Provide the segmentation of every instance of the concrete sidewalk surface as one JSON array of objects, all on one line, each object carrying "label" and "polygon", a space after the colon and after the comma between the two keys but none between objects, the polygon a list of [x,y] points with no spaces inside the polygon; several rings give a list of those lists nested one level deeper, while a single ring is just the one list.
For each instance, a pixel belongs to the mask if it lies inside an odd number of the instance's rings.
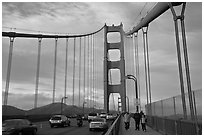
[{"label": "concrete sidewalk surface", "polygon": [[127,130],[125,129],[125,125],[122,118],[121,123],[121,128],[119,134],[122,135],[162,135],[162,134],[158,132],[147,126],[145,127],[147,128],[146,132],[142,130],[141,125],[140,123],[140,128],[139,132],[138,130],[135,130],[135,123],[134,119],[131,118],[130,121],[130,128]]}]

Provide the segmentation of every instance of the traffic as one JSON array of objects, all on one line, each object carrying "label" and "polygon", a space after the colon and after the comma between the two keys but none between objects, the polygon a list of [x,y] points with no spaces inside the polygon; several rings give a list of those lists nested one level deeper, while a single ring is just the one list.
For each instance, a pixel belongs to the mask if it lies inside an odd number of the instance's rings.
[{"label": "traffic", "polygon": [[3,121],[2,126],[2,134],[5,135],[57,135],[61,135],[65,134],[69,135],[73,134],[78,135],[76,134],[83,135],[90,135],[88,134],[96,135],[96,134],[100,135],[105,133],[108,129],[114,120],[116,119],[117,115],[110,114],[104,113],[90,113],[86,115],[65,116],[60,114],[51,116],[49,120],[40,122],[33,123],[27,119],[11,119]]}]

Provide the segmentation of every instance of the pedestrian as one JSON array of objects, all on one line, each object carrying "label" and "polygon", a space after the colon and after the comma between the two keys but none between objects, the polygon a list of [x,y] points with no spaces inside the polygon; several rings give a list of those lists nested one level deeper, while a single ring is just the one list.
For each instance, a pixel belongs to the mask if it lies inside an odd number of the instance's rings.
[{"label": "pedestrian", "polygon": [[136,112],[134,115],[135,125],[135,130],[139,130],[140,121],[141,117],[140,113]]},{"label": "pedestrian", "polygon": [[147,120],[145,115],[143,115],[142,114],[141,119],[142,130],[146,132],[146,124]]},{"label": "pedestrian", "polygon": [[125,129],[128,130],[130,125],[130,115],[127,111],[124,115],[124,117]]},{"label": "pedestrian", "polygon": [[144,113],[141,109],[140,114],[141,116],[145,114]]}]

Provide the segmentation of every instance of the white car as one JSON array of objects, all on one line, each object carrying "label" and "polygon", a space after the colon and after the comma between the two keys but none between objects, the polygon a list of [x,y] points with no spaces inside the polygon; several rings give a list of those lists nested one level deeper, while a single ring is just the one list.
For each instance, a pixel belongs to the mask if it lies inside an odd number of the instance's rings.
[{"label": "white car", "polygon": [[92,120],[89,124],[89,130],[91,131],[95,129],[106,130],[108,129],[108,125],[106,121],[106,119],[102,118],[96,118]]},{"label": "white car", "polygon": [[96,113],[89,113],[88,118],[88,122],[90,122],[94,119],[98,117],[98,114]]},{"label": "white car", "polygon": [[107,113],[103,112],[100,114],[101,119],[102,118],[106,118],[107,117]]},{"label": "white car", "polygon": [[112,120],[116,117],[114,117],[113,114],[107,114],[106,119],[108,120]]}]

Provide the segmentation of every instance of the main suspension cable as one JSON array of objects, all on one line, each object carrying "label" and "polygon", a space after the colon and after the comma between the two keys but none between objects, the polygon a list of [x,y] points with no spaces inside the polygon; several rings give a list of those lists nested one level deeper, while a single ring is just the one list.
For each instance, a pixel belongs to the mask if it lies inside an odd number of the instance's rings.
[{"label": "main suspension cable", "polygon": [[21,33],[11,32],[2,32],[2,36],[5,37],[17,37],[32,38],[40,38],[38,37],[47,38],[71,38],[82,37],[89,36],[95,34],[99,32],[103,29],[105,25],[103,26],[98,30],[94,32],[85,34],[71,35],[67,35],[67,33],[63,35],[58,35],[54,34],[56,35],[52,35],[38,34],[40,33],[36,34]]}]

